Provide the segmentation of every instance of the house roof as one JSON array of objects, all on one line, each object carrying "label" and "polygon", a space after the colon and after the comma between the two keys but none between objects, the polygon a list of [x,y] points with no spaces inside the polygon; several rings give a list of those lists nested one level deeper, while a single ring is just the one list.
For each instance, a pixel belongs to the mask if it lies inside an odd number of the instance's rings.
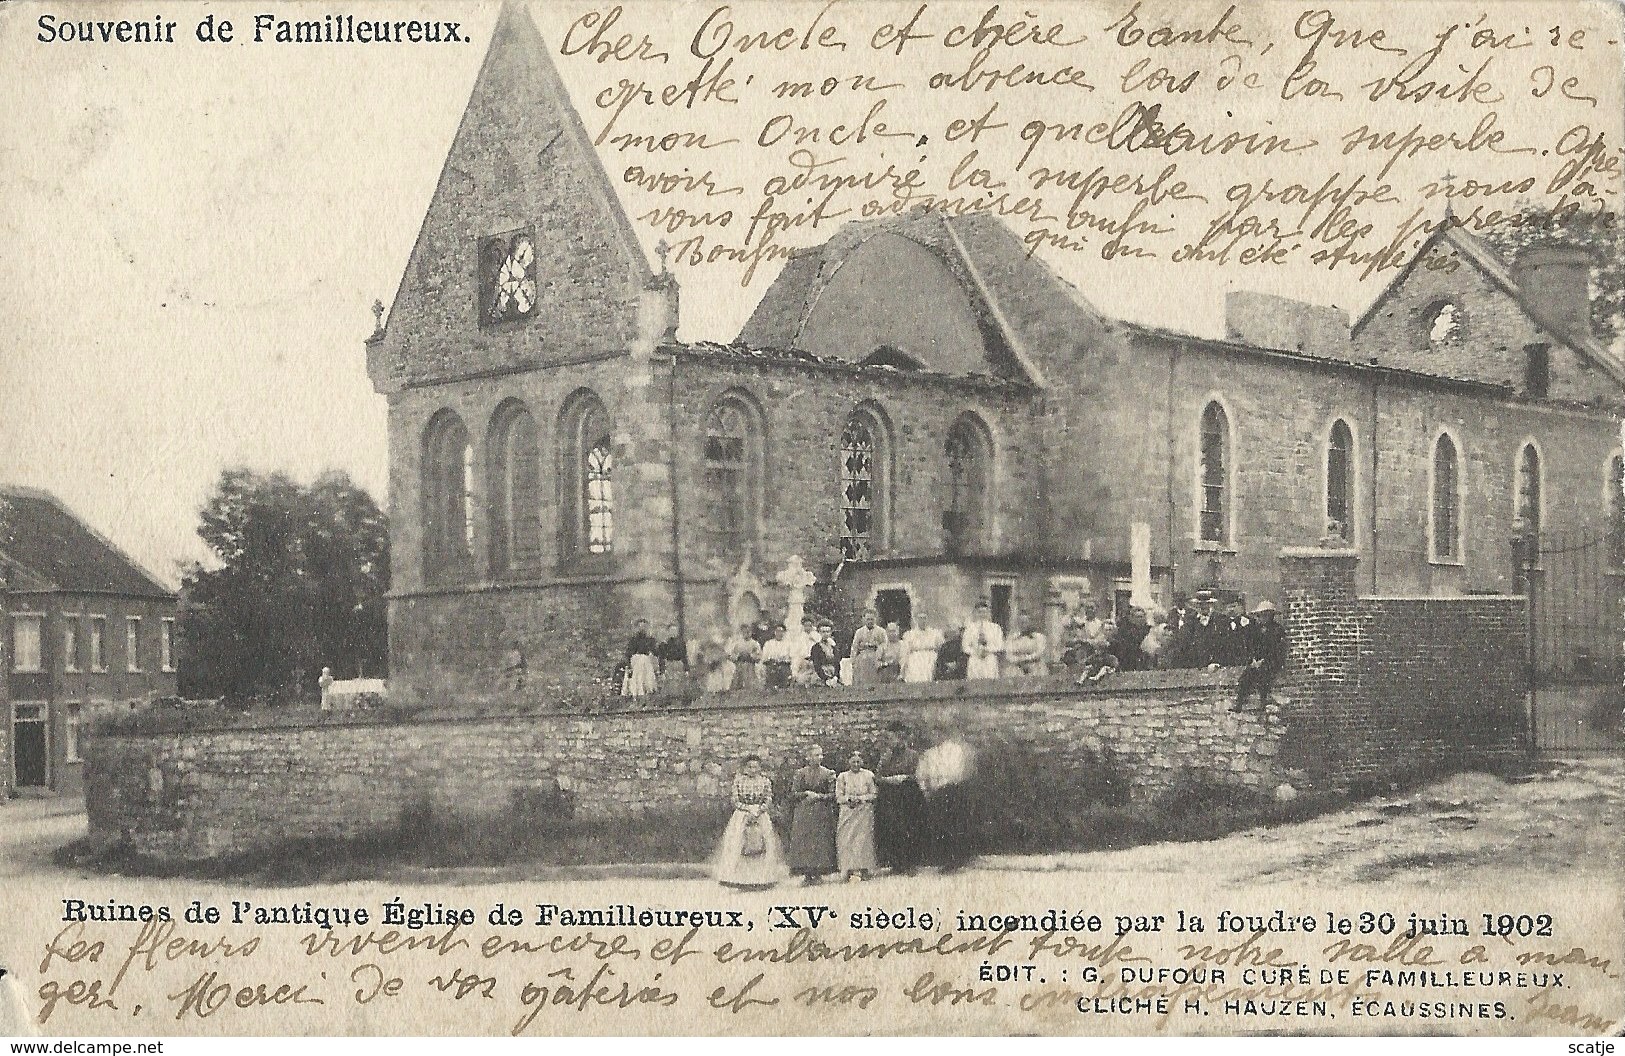
[{"label": "house roof", "polygon": [[1625,363],[1589,333],[1576,333],[1558,323],[1545,312],[1540,304],[1520,287],[1506,261],[1484,241],[1447,218],[1354,322],[1350,332],[1357,334],[1403,283],[1417,264],[1440,242],[1448,242],[1458,255],[1514,300],[1525,314],[1554,338],[1607,373],[1615,382],[1625,386]]},{"label": "house roof", "polygon": [[176,596],[132,558],[65,507],[54,495],[39,489],[0,485],[0,560],[7,569],[8,589],[15,592],[52,591],[169,599]]}]

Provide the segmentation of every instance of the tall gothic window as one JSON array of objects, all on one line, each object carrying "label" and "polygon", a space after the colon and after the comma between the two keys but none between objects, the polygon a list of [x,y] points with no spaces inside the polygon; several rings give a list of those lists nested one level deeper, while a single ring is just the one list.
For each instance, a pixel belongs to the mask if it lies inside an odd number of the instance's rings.
[{"label": "tall gothic window", "polygon": [[473,451],[466,428],[455,412],[444,408],[432,418],[424,434],[422,466],[423,533],[426,567],[431,571],[439,571],[463,562],[472,555],[474,534]]},{"label": "tall gothic window", "polygon": [[575,556],[601,556],[613,553],[616,515],[615,460],[612,444],[612,423],[607,411],[596,395],[582,390],[568,401],[562,419],[562,442],[560,448],[564,462],[560,476],[563,487],[563,551]]},{"label": "tall gothic window", "polygon": [[1212,544],[1230,543],[1230,510],[1229,477],[1231,462],[1229,424],[1224,408],[1214,400],[1203,411],[1200,423],[1200,540]]},{"label": "tall gothic window", "polygon": [[977,553],[987,542],[989,483],[992,461],[991,436],[984,423],[975,415],[967,413],[955,421],[948,434],[945,447],[948,474],[949,490],[944,526],[950,551],[957,553]]},{"label": "tall gothic window", "polygon": [[1538,537],[1542,529],[1541,519],[1542,507],[1542,470],[1539,453],[1534,444],[1525,444],[1520,453],[1517,468],[1516,518],[1520,521],[1523,534],[1527,537]]},{"label": "tall gothic window", "polygon": [[1326,514],[1328,533],[1346,540],[1353,540],[1353,507],[1354,457],[1352,432],[1346,421],[1339,419],[1333,423],[1328,440],[1326,468]]},{"label": "tall gothic window", "polygon": [[709,502],[708,523],[719,547],[729,551],[739,550],[754,542],[760,507],[762,448],[760,421],[753,408],[738,396],[730,395],[720,400],[712,409],[706,421],[704,443],[704,469]]},{"label": "tall gothic window", "polygon": [[488,477],[490,501],[488,522],[491,545],[491,562],[494,571],[503,572],[534,565],[541,557],[540,493],[541,475],[538,434],[533,416],[518,400],[509,400],[502,404],[493,418],[488,446],[490,461]]},{"label": "tall gothic window", "polygon": [[1430,531],[1430,556],[1435,561],[1456,562],[1461,559],[1460,479],[1459,453],[1452,437],[1442,432],[1434,444],[1433,461]]},{"label": "tall gothic window", "polygon": [[841,514],[841,545],[844,558],[851,560],[867,560],[885,548],[889,499],[889,439],[883,423],[871,408],[860,408],[847,420],[841,439],[840,490]]}]

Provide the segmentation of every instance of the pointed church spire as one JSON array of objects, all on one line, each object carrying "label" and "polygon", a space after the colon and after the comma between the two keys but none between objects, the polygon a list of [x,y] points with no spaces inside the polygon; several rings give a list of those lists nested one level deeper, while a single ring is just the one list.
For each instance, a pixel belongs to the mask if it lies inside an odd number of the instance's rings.
[{"label": "pointed church spire", "polygon": [[655,273],[525,2],[504,0],[478,74],[379,341],[369,344],[369,369],[380,392],[489,371],[545,366],[592,349],[605,354],[630,351],[639,336],[642,294]]},{"label": "pointed church spire", "polygon": [[[485,60],[487,67],[500,49],[517,51],[530,61],[547,101],[559,116],[559,134],[572,138],[585,163],[594,190],[619,230],[621,246],[637,269],[639,280],[646,280],[651,274],[646,254],[611,180],[598,157],[596,149],[560,75],[549,47],[542,37],[525,0],[503,0]],[[549,167],[549,155],[560,145],[551,140],[535,156],[536,165],[544,171]],[[482,65],[481,81],[487,72]],[[474,95],[479,93],[478,81]]]}]

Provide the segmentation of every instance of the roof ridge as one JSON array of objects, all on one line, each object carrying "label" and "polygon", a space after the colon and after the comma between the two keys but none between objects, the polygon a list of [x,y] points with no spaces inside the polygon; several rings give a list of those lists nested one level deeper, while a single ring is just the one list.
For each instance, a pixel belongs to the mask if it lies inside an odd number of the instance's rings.
[{"label": "roof ridge", "polygon": [[[51,504],[129,568],[165,597],[177,597],[176,592],[164,584],[145,566],[69,506],[57,494],[41,488],[10,485],[0,485],[0,492],[12,497],[24,497]],[[60,589],[64,589],[59,582],[38,572],[14,555],[5,555],[15,564],[33,573],[35,577]]]}]

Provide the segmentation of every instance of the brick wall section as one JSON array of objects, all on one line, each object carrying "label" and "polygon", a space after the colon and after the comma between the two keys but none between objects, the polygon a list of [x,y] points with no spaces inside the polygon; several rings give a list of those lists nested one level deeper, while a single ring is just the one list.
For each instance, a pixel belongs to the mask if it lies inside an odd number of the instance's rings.
[{"label": "brick wall section", "polygon": [[1525,750],[1527,725],[1523,673],[1528,643],[1522,597],[1406,598],[1357,596],[1358,558],[1348,551],[1287,550],[1281,555],[1282,596],[1289,632],[1289,662],[1279,692],[1289,698],[1282,755],[1283,773],[1301,772],[1324,784],[1366,783],[1446,768],[1471,768],[1508,760]]},{"label": "brick wall section", "polygon": [[728,704],[660,712],[477,715],[445,711],[415,713],[408,721],[371,713],[253,717],[211,729],[198,722],[176,734],[97,736],[91,740],[88,806],[93,837],[128,838],[135,849],[161,858],[188,859],[238,852],[291,839],[359,836],[391,830],[406,809],[426,805],[439,817],[474,817],[506,811],[523,791],[563,787],[574,793],[578,816],[609,819],[650,811],[724,815],[727,789],[741,757],[759,753],[772,771],[796,764],[809,743],[878,745],[885,723],[903,719],[931,737],[951,732],[984,749],[1015,745],[1040,755],[1062,781],[1068,769],[1094,763],[1087,750],[1108,749],[1133,776],[1135,795],[1147,796],[1195,773],[1226,784],[1269,788],[1280,743],[1280,725],[1229,710],[1234,674],[1133,673],[1104,688],[1079,689],[1061,681],[1005,682],[986,688],[959,683],[888,688],[885,697],[856,689],[785,698],[742,697]]}]

